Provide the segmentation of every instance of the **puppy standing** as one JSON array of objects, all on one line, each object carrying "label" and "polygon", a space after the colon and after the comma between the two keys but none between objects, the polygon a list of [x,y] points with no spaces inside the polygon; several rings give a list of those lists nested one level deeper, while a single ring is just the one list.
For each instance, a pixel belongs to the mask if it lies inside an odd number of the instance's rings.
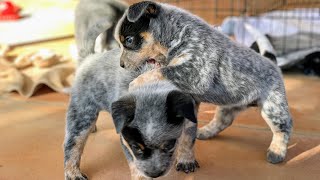
[{"label": "puppy standing", "polygon": [[[92,40],[97,41],[95,47],[95,52],[102,52],[106,50],[118,47],[118,43],[115,40],[113,36],[114,30],[117,22],[121,17],[127,8],[128,7],[126,3],[120,0],[80,0],[76,8],[75,13],[75,37],[78,50],[79,52],[79,48],[83,46],[83,41],[86,41],[84,37],[90,28],[98,23],[103,24],[109,24],[108,28],[99,30],[101,34]],[[93,37],[89,37],[90,41]]]},{"label": "puppy standing", "polygon": [[[195,107],[195,103],[192,97],[179,91],[176,87],[169,82],[153,83],[140,87],[129,93],[127,91],[130,82],[141,73],[140,72],[128,71],[119,66],[120,58],[120,50],[116,49],[102,53],[93,54],[94,41],[85,41],[84,45],[80,50],[80,63],[76,73],[76,78],[71,93],[70,102],[67,113],[66,131],[64,145],[64,159],[65,179],[70,180],[83,180],[88,178],[80,171],[80,162],[82,153],[88,136],[92,127],[94,127],[99,112],[104,110],[112,113],[113,120],[117,131],[120,135],[121,144],[129,164],[131,171],[132,179],[149,179],[161,176],[167,173],[170,169],[172,164],[176,161],[176,168],[185,172],[192,172],[199,166],[194,156],[193,149],[194,142],[196,138],[197,124]],[[94,39],[100,32],[96,29],[103,29],[104,27],[97,23],[87,34]]]},{"label": "puppy standing", "polygon": [[[134,69],[146,62],[154,62],[163,68],[153,70],[138,77],[130,84],[131,88],[136,87],[150,81],[156,81],[165,79],[170,81],[183,91],[192,94],[198,101],[211,103],[219,105],[215,116],[209,124],[198,130],[197,138],[202,139],[207,139],[215,136],[230,125],[237,114],[252,105],[260,106],[262,116],[273,132],[272,141],[267,153],[267,160],[271,163],[278,163],[283,161],[286,155],[288,143],[292,127],[292,120],[290,115],[281,73],[279,69],[269,60],[261,56],[252,50],[234,43],[230,39],[211,27],[201,19],[181,9],[168,5],[147,1],[131,5],[117,25],[115,38],[121,43],[122,50],[121,65],[126,68]],[[163,59],[158,59],[165,56],[167,61],[163,63]]]}]

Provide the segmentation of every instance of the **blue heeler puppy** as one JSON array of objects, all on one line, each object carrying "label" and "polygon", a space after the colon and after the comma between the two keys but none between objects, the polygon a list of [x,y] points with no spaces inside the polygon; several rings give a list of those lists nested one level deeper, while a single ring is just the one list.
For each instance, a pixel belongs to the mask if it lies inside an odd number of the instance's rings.
[{"label": "blue heeler puppy", "polygon": [[95,52],[102,52],[113,48],[117,48],[119,47],[113,36],[115,27],[118,21],[122,16],[125,11],[128,7],[128,6],[124,1],[120,0],[80,0],[76,7],[75,12],[75,38],[78,50],[78,52],[84,43],[86,34],[91,27],[91,26],[95,26],[98,22],[101,24],[108,24],[107,29],[101,29],[100,32],[101,34],[93,40],[97,42],[95,45]]},{"label": "blue heeler puppy", "polygon": [[278,67],[268,59],[247,48],[235,43],[201,19],[179,8],[165,4],[148,1],[144,1],[130,6],[118,23],[114,37],[121,43],[122,52],[120,65],[128,69],[136,69],[146,62],[155,64],[161,67],[145,73],[137,78],[130,84],[130,88],[135,88],[146,82],[168,80],[185,92],[191,94],[200,102],[206,102],[218,105],[215,117],[209,124],[199,129],[197,135],[197,139],[210,139],[232,124],[236,114],[252,105],[259,106],[262,116],[273,132],[272,142],[267,152],[267,160],[271,163],[278,163],[284,161],[287,151],[287,147],[292,127],[292,120],[289,110],[282,76]]},{"label": "blue heeler puppy", "polygon": [[[83,180],[88,178],[80,171],[80,163],[81,157],[86,141],[91,130],[94,126],[99,112],[104,111],[112,112],[113,121],[116,128],[116,132],[120,134],[120,140],[131,170],[132,179],[149,179],[165,175],[176,161],[176,168],[185,172],[192,172],[199,166],[194,157],[193,148],[196,137],[197,126],[196,109],[197,105],[192,96],[182,92],[168,81],[158,82],[147,84],[130,92],[127,90],[131,81],[143,72],[154,68],[153,65],[147,64],[143,68],[136,71],[129,71],[124,69],[119,66],[121,53],[120,49],[116,49],[102,53],[93,54],[94,40],[86,41],[80,51],[80,62],[76,74],[76,78],[71,93],[70,102],[67,113],[66,130],[64,145],[64,161],[65,179],[70,180]],[[100,30],[104,28],[102,24],[96,24],[87,34],[94,39],[98,36]]]}]

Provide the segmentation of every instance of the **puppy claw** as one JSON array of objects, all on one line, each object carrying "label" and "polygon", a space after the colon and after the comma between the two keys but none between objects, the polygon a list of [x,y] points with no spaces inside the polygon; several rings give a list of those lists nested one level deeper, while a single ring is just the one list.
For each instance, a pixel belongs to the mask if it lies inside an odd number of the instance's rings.
[{"label": "puppy claw", "polygon": [[279,154],[278,154],[274,152],[269,149],[268,148],[267,157],[267,161],[273,164],[276,164],[281,162],[285,159],[285,155]]},{"label": "puppy claw", "polygon": [[182,171],[188,174],[188,173],[192,172],[196,172],[194,171],[198,168],[200,168],[200,167],[197,161],[195,160],[194,162],[178,163],[177,162],[176,169],[178,171]]}]

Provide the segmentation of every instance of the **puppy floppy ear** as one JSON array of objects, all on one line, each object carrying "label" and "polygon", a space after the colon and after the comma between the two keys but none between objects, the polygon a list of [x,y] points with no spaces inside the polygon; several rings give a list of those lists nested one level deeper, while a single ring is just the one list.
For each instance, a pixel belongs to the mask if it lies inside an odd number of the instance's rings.
[{"label": "puppy floppy ear", "polygon": [[133,120],[135,113],[135,100],[133,96],[125,96],[116,101],[112,103],[112,116],[113,120],[116,130],[117,133],[119,134],[125,125]]},{"label": "puppy floppy ear", "polygon": [[[181,121],[185,118],[193,122],[193,123],[197,123],[197,118],[195,108],[195,102],[191,95],[183,93],[179,91],[172,91],[168,94],[167,99],[167,114],[170,116],[175,116],[175,118],[169,117],[168,118],[169,121]],[[176,124],[183,123],[181,122],[172,122],[170,123]],[[183,117],[184,118],[179,118],[179,117]]]},{"label": "puppy floppy ear", "polygon": [[145,1],[141,2],[134,4],[129,7],[127,17],[130,22],[135,22],[141,17],[144,15],[147,17],[152,18],[150,17],[155,17],[158,15],[159,11],[159,7],[155,2],[149,1]]}]

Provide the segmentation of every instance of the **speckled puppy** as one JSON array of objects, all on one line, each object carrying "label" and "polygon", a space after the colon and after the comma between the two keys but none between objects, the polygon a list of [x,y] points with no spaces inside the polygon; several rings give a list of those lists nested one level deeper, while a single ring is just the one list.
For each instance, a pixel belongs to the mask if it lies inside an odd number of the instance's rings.
[{"label": "speckled puppy", "polygon": [[[76,79],[72,88],[70,103],[67,114],[67,120],[64,147],[64,157],[65,179],[70,180],[82,180],[87,178],[80,170],[80,163],[82,152],[91,129],[95,124],[99,111],[106,111],[111,112],[117,133],[119,133],[122,146],[131,170],[132,179],[151,179],[166,174],[176,160],[176,167],[186,172],[192,172],[199,166],[194,157],[193,146],[196,138],[197,124],[195,102],[190,95],[183,93],[168,81],[158,82],[147,84],[130,92],[126,92],[130,82],[144,70],[134,71],[127,71],[119,66],[121,50],[117,49],[103,53],[88,55],[93,52],[94,41],[86,41],[85,45],[80,52],[80,64],[77,70]],[[99,24],[88,33],[94,39],[99,33],[99,29],[104,29]]]},{"label": "speckled puppy", "polygon": [[286,97],[284,84],[280,70],[268,59],[263,57],[252,50],[235,43],[201,19],[183,10],[173,6],[149,1],[145,1],[130,6],[116,27],[115,37],[121,44],[122,48],[121,65],[129,69],[135,69],[145,62],[154,63],[161,67],[143,74],[137,78],[130,84],[130,89],[150,81],[169,80],[183,91],[192,94],[198,101],[213,103],[219,106],[213,119],[209,124],[199,129],[197,135],[198,139],[207,139],[213,137],[232,124],[236,114],[252,105],[260,106],[262,116],[273,132],[272,141],[267,153],[267,160],[271,163],[279,163],[285,159],[289,139],[292,127],[292,119],[290,114]]},{"label": "speckled puppy", "polygon": [[97,42],[95,45],[95,52],[102,52],[113,48],[117,48],[119,47],[113,36],[115,27],[117,22],[122,16],[125,11],[128,7],[128,6],[124,1],[120,0],[79,0],[75,10],[75,38],[78,50],[79,50],[82,45],[83,41],[87,41],[84,38],[89,29],[97,23],[108,24],[108,27],[100,30],[100,35],[93,40]]}]

